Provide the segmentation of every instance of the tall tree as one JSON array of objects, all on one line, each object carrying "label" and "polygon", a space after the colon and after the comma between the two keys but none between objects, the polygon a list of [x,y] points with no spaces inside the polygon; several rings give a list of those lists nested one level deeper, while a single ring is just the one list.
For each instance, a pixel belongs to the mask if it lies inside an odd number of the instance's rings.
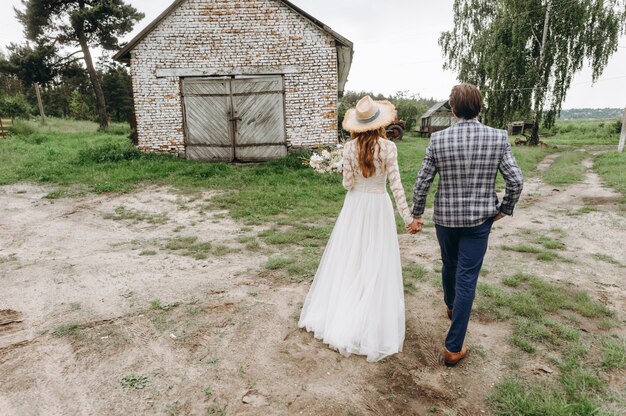
[{"label": "tall tree", "polygon": [[25,10],[15,10],[17,17],[25,27],[25,34],[28,39],[42,43],[53,43],[63,46],[80,47],[94,92],[96,97],[100,127],[105,129],[108,125],[105,96],[91,55],[90,47],[100,47],[106,50],[114,50],[119,49],[119,38],[131,31],[135,23],[143,18],[144,14],[122,0],[21,0]]},{"label": "tall tree", "polygon": [[484,91],[486,107],[483,116],[487,123],[502,126],[513,118],[534,116],[535,123],[531,137],[530,144],[539,144],[539,124],[542,119],[545,125],[552,126],[559,112],[574,75],[588,62],[592,70],[592,78],[594,82],[598,79],[612,54],[617,51],[619,35],[626,31],[626,0],[454,0],[454,28],[450,31],[442,33],[439,42],[447,61],[443,68],[457,71],[459,80],[477,85]]}]

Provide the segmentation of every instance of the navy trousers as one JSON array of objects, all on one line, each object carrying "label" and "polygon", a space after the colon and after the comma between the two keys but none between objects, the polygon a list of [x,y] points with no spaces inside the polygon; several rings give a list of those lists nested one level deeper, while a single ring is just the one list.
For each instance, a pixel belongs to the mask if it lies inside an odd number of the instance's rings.
[{"label": "navy trousers", "polygon": [[440,247],[443,265],[442,270],[442,282],[444,293],[444,300],[447,306],[453,310],[451,325],[445,343],[446,348],[451,352],[460,352],[464,342],[475,294],[479,274],[488,245],[488,239],[493,222],[491,218],[479,225],[474,227],[453,228],[436,225],[436,232]]}]

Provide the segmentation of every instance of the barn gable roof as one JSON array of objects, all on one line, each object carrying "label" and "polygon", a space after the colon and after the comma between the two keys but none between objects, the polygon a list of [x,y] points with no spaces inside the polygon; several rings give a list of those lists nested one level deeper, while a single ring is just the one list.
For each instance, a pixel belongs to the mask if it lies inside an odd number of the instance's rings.
[{"label": "barn gable roof", "polygon": [[429,117],[434,113],[441,109],[441,108],[445,108],[447,111],[444,112],[449,112],[451,113],[449,102],[448,100],[444,100],[436,103],[424,113],[421,117],[421,119],[423,119]]},{"label": "barn gable roof", "polygon": [[[353,54],[353,43],[333,30],[322,22],[289,1],[287,0],[276,0],[310,21],[336,40],[337,47],[338,67],[339,93],[342,94],[348,75],[351,66]],[[176,0],[165,10],[117,53],[113,57],[113,59],[124,63],[130,63],[130,52],[166,18],[172,14],[185,0]]]}]

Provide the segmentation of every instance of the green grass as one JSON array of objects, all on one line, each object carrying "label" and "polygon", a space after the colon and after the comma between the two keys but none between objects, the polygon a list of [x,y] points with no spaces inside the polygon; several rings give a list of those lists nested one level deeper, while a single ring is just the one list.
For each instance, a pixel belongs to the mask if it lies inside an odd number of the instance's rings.
[{"label": "green grass", "polygon": [[582,181],[587,170],[582,164],[583,160],[589,157],[588,153],[581,151],[568,151],[557,157],[555,161],[543,175],[543,180],[550,185],[567,185]]},{"label": "green grass", "polygon": [[598,260],[599,260],[621,267],[626,267],[624,264],[618,261],[611,256],[608,255],[603,253],[593,253],[592,256]]},{"label": "green grass", "polygon": [[602,343],[602,366],[610,370],[617,369],[626,369],[626,339],[623,338],[619,339],[607,338]]},{"label": "green grass", "polygon": [[546,236],[542,236],[537,239],[537,243],[542,244],[545,248],[550,249],[556,249],[561,250],[565,248],[565,244],[562,242],[558,240]]},{"label": "green grass", "polygon": [[524,253],[531,253],[536,254],[543,253],[542,249],[537,247],[524,244],[520,244],[518,245],[506,245],[500,246],[501,249],[507,251],[514,251]]},{"label": "green grass", "polygon": [[622,210],[626,210],[626,152],[618,153],[613,150],[608,153],[601,154],[595,157],[594,162],[594,170],[599,174],[606,185],[616,190],[622,194],[622,198],[621,202],[622,206]]},{"label": "green grass", "polygon": [[542,140],[551,145],[573,145],[577,146],[588,145],[617,145],[619,141],[619,131],[615,129],[617,120],[590,120],[588,121],[582,120],[570,121],[558,121],[554,129],[555,135],[548,137],[542,137]]},{"label": "green grass", "polygon": [[409,264],[411,265],[404,266],[402,272],[404,289],[405,293],[412,293],[417,291],[417,287],[416,283],[424,280],[427,275],[427,270],[423,267],[417,264]]},{"label": "green grass", "polygon": [[53,331],[53,335],[60,337],[64,337],[68,336],[73,337],[77,337],[81,336],[81,327],[77,324],[73,323],[71,324],[64,324],[59,326]]},{"label": "green grass", "polygon": [[115,209],[114,213],[106,214],[104,216],[105,219],[109,219],[117,221],[126,220],[130,221],[134,223],[145,222],[152,224],[162,224],[168,221],[167,214],[163,213],[150,213],[142,211],[130,209],[120,206]]}]

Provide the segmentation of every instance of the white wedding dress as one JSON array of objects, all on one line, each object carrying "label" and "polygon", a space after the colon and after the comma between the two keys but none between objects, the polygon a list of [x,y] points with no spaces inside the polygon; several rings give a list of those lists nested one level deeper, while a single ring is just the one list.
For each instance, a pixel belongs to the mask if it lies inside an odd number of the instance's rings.
[{"label": "white wedding dress", "polygon": [[405,333],[405,316],[401,262],[393,207],[386,188],[388,178],[399,211],[406,225],[412,221],[405,197],[398,170],[396,145],[389,140],[379,139],[379,151],[375,154],[376,176],[365,178],[360,172],[357,156],[358,147],[354,140],[347,143],[344,149],[343,172],[343,185],[348,190],[343,207],[332,232],[300,315],[299,326],[314,333],[315,337],[347,356],[351,354],[366,355],[368,361],[377,361],[402,350]]}]

